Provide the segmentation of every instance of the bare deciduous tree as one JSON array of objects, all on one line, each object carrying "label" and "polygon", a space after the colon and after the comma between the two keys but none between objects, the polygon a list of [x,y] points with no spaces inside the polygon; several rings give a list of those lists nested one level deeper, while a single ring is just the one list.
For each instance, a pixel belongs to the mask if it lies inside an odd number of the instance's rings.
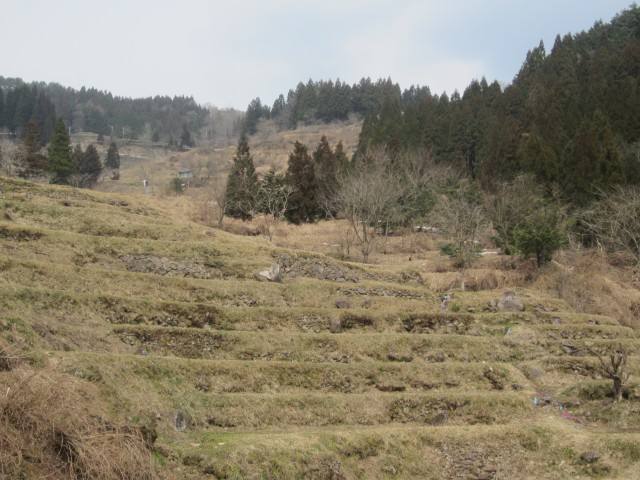
[{"label": "bare deciduous tree", "polygon": [[491,218],[493,226],[497,233],[500,245],[508,255],[514,253],[514,236],[516,231],[531,214],[544,207],[543,196],[533,177],[529,175],[520,175],[511,182],[501,184],[494,195],[489,196],[486,203],[488,212]]},{"label": "bare deciduous tree", "polygon": [[2,152],[1,164],[5,175],[10,177],[17,175],[22,160],[23,152],[20,144],[9,141],[3,141],[1,146]]},{"label": "bare deciduous tree", "polygon": [[78,188],[88,188],[95,183],[93,175],[89,174],[73,173],[68,178],[68,184],[73,187]]},{"label": "bare deciduous tree", "polygon": [[610,192],[601,192],[599,201],[595,202],[592,207],[583,217],[583,221],[591,233],[595,235],[601,243],[611,250],[620,250],[629,253],[638,265],[640,265],[640,190],[639,186],[618,186]]},{"label": "bare deciduous tree", "polygon": [[613,380],[614,386],[614,400],[617,402],[622,401],[623,393],[623,388],[629,377],[626,367],[627,361],[627,353],[621,346],[616,352],[610,353],[608,364],[599,353],[592,350],[592,352],[599,360],[603,371],[607,377]]},{"label": "bare deciduous tree", "polygon": [[252,216],[257,219],[260,231],[264,234],[272,241],[273,237],[277,232],[288,206],[289,199],[294,191],[295,187],[284,182],[278,183],[267,183],[263,181],[260,184],[257,191],[257,198],[254,204],[258,208],[262,215],[256,213]]},{"label": "bare deciduous tree", "polygon": [[400,153],[394,165],[403,180],[403,200],[402,219],[404,223],[417,223],[422,226],[428,220],[429,214],[435,203],[436,197],[435,191],[447,188],[447,183],[455,180],[457,176],[450,165],[435,163],[434,157],[429,150],[411,150]]},{"label": "bare deciduous tree", "polygon": [[367,160],[363,160],[352,173],[339,179],[339,186],[334,199],[338,210],[342,212],[348,221],[358,241],[364,262],[368,262],[381,228],[387,221],[392,220],[399,214],[399,201],[404,191],[404,186],[397,175],[393,174],[388,167],[388,157],[381,149],[370,154]]},{"label": "bare deciduous tree", "polygon": [[478,241],[481,234],[486,227],[486,219],[482,207],[462,195],[452,197],[444,196],[440,198],[433,212],[434,223],[441,229],[442,233],[449,243],[442,246],[442,251],[454,259],[461,269],[460,276],[460,290],[465,291],[465,277],[466,271],[479,256],[481,249]]},{"label": "bare deciduous tree", "polygon": [[215,217],[217,222],[217,227],[221,228],[223,224],[227,198],[227,176],[225,172],[225,166],[212,161],[207,163],[205,171],[203,175],[203,181],[205,186],[207,203],[212,208],[216,209],[216,213]]}]

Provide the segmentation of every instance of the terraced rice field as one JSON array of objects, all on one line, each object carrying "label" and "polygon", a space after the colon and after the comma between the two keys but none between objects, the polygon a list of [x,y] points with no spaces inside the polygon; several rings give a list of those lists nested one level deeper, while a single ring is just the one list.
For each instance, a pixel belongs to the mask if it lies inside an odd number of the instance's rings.
[{"label": "terraced rice field", "polygon": [[[328,479],[375,478],[492,479],[525,478],[640,478],[640,389],[636,379],[640,370],[640,339],[635,331],[606,316],[575,313],[561,300],[520,288],[515,291],[527,307],[522,312],[500,312],[489,304],[504,291],[458,292],[445,313],[439,310],[441,292],[431,291],[421,282],[419,268],[408,265],[405,273],[338,261],[321,255],[275,248],[264,239],[238,237],[169,216],[148,200],[0,179],[0,323],[0,339],[20,349],[36,363],[95,385],[110,417],[128,423],[153,425],[157,431],[154,458],[161,478],[305,478]],[[349,279],[327,280],[318,275],[285,275],[281,283],[257,282],[253,273],[280,261],[284,257],[345,271]],[[594,352],[603,354],[626,348],[630,376],[623,403],[611,402],[612,382],[604,377]]]}]

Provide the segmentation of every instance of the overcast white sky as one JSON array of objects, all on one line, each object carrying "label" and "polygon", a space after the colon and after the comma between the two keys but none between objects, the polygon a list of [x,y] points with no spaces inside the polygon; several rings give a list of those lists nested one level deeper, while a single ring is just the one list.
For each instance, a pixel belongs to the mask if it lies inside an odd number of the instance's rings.
[{"label": "overcast white sky", "polygon": [[78,89],[84,86],[110,91],[115,95],[133,97],[188,95],[200,103],[243,109],[257,96],[267,105],[301,81],[339,78],[351,84],[365,77],[390,77],[404,89],[413,84],[428,85],[433,93],[462,91],[475,77],[510,83],[524,61],[526,53],[542,39],[549,52],[556,34],[576,33],[590,28],[596,20],[607,21],[631,4],[631,0],[220,0],[182,0],[174,3],[161,0],[63,0],[0,0],[0,75],[31,81],[55,82]]}]

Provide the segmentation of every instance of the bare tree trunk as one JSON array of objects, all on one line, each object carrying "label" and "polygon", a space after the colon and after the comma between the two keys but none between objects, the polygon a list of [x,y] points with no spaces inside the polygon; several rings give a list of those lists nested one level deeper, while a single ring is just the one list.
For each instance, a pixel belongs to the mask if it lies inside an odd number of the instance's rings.
[{"label": "bare tree trunk", "polygon": [[624,383],[628,380],[629,376],[626,369],[627,357],[627,353],[621,345],[618,352],[611,353],[609,357],[609,363],[606,363],[600,354],[595,351],[591,351],[596,355],[600,362],[604,373],[614,382],[614,399],[617,403],[623,400],[623,389]]},{"label": "bare tree trunk", "polygon": [[375,230],[369,235],[366,219],[361,220],[362,229],[361,248],[361,252],[363,256],[363,263],[369,263],[369,259],[370,249],[372,241],[371,237],[375,234]]},{"label": "bare tree trunk", "polygon": [[623,398],[623,383],[622,379],[618,376],[613,377],[614,387],[614,398],[616,402],[621,402]]}]

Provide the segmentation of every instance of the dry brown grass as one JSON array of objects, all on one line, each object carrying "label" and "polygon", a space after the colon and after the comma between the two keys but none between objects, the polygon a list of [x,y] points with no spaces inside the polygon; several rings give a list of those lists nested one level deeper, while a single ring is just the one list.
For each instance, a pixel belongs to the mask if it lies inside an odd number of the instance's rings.
[{"label": "dry brown grass", "polygon": [[[97,190],[113,193],[143,194],[142,179],[150,180],[151,196],[161,202],[173,196],[169,186],[171,179],[175,177],[180,169],[195,169],[210,162],[220,165],[230,165],[236,149],[235,144],[224,148],[199,147],[183,152],[174,152],[160,148],[151,148],[134,144],[119,145],[121,159],[120,180],[113,180],[106,174],[96,187]],[[307,146],[310,153],[315,149],[322,135],[326,136],[332,147],[342,140],[345,153],[350,157],[356,149],[362,124],[361,119],[338,123],[303,126],[291,131],[278,131],[273,122],[261,122],[258,133],[249,139],[251,152],[258,173],[265,173],[271,166],[275,166],[281,171],[286,170],[288,158],[295,141],[299,141]],[[80,143],[85,148],[90,143],[96,143],[95,135],[79,134],[72,137],[72,144]],[[101,156],[105,156],[108,142],[103,145],[96,145]]]},{"label": "dry brown grass", "polygon": [[249,144],[257,171],[261,173],[265,171],[271,166],[275,166],[282,170],[286,169],[289,155],[293,149],[294,142],[298,141],[307,146],[310,155],[320,141],[321,137],[325,135],[329,144],[333,147],[342,140],[344,150],[349,158],[356,149],[362,125],[362,120],[336,122],[329,124],[319,124],[300,126],[294,130],[279,131],[273,122],[260,122],[258,133],[249,139]]},{"label": "dry brown grass", "polygon": [[50,369],[33,369],[29,367],[20,367],[0,374],[0,385],[2,389],[0,396],[0,477],[6,478],[132,479],[144,480],[157,478],[150,454],[150,446],[143,437],[142,428],[113,423],[103,417],[95,388],[91,385]]},{"label": "dry brown grass", "polygon": [[[621,478],[637,464],[637,448],[630,450],[625,464],[609,446],[615,434],[633,446],[638,434],[616,432],[613,427],[633,424],[636,413],[604,416],[597,435],[582,429],[584,449],[558,454],[558,448],[575,448],[574,435],[551,407],[530,422],[530,398],[534,391],[579,396],[586,412],[600,411],[604,381],[590,378],[578,386],[575,373],[586,363],[566,353],[567,343],[580,356],[621,343],[638,355],[636,333],[616,325],[640,310],[635,274],[628,264],[578,249],[558,253],[555,265],[539,269],[518,257],[484,256],[467,273],[467,292],[458,292],[459,269],[437,250],[442,236],[406,231],[381,239],[369,265],[344,264],[321,255],[358,262],[362,257],[343,219],[298,226],[284,224],[273,240],[248,237],[259,231],[260,223],[225,220],[225,228],[242,236],[202,227],[213,223],[204,188],[190,188],[185,194],[121,195],[7,182],[2,187],[6,216],[0,234],[0,338],[29,350],[28,358],[49,358],[48,367],[34,370],[16,349],[0,344],[0,478],[154,478],[150,454],[137,427],[121,421],[125,418],[155,418],[166,468],[160,473],[181,478],[329,478],[337,472],[344,478],[468,478],[465,454],[474,448],[502,478],[575,478],[589,474],[579,457],[583,450],[599,448],[604,462],[618,462],[611,472]],[[285,254],[303,263],[335,265],[358,273],[358,284],[287,275],[281,284],[256,282],[252,274]],[[215,276],[197,279],[131,270],[125,258],[133,254],[207,266]],[[511,315],[489,311],[488,305],[505,290],[513,290],[525,303],[528,311]],[[158,160],[157,179],[190,157],[219,153],[193,151]],[[127,164],[122,186],[136,191],[144,162]],[[445,315],[439,314],[438,292],[456,290],[455,301]],[[485,371],[487,366],[504,373],[505,390],[498,390]],[[429,425],[439,409],[452,405],[447,425]],[[188,421],[188,430],[179,433],[171,420],[178,409]],[[342,320],[342,333],[329,333],[332,320]],[[351,307],[338,311],[336,300],[349,300]],[[527,375],[534,366],[543,372],[541,379]],[[319,139],[309,127],[310,148]],[[609,313],[610,318],[575,311]],[[560,365],[569,357],[576,365]]]},{"label": "dry brown grass", "polygon": [[621,268],[611,264],[613,259],[600,250],[574,247],[562,251],[556,256],[557,261],[543,271],[539,272],[532,284],[533,288],[551,293],[564,300],[577,312],[607,315],[617,319],[623,325],[636,329],[640,328],[640,292],[635,284],[633,269],[625,266]]},{"label": "dry brown grass", "polygon": [[11,345],[7,345],[4,341],[0,339],[0,372],[5,371],[9,371],[16,367],[21,360],[22,360],[23,356],[15,346]]}]

